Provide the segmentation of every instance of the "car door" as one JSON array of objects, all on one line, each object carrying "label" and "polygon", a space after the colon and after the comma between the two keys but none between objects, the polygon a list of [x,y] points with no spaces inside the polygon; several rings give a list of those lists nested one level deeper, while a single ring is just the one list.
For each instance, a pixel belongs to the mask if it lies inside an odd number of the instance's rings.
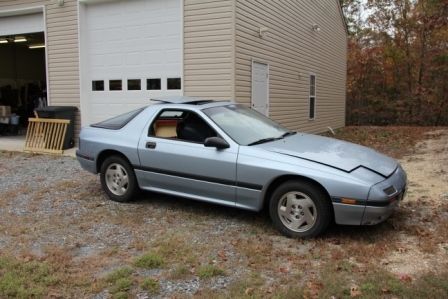
[{"label": "car door", "polygon": [[[230,141],[230,147],[225,149],[218,149],[211,147],[205,147],[203,143],[179,139],[176,132],[177,126],[182,119],[182,113],[193,113],[207,124],[215,133],[217,128],[206,119],[194,111],[186,109],[178,109],[168,108],[160,110],[156,117],[150,121],[139,142],[138,149],[141,166],[135,171],[140,185],[143,189],[163,192],[233,206],[235,202],[236,163],[238,151],[238,145]],[[167,115],[172,117],[161,117]]]}]

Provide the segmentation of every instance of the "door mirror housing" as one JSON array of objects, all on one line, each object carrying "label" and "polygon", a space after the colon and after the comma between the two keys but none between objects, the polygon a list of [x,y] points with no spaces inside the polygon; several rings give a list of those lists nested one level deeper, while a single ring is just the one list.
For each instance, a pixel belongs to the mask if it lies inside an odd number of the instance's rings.
[{"label": "door mirror housing", "polygon": [[210,137],[205,139],[204,144],[205,147],[214,147],[218,149],[222,149],[229,148],[230,146],[223,138],[219,137]]}]

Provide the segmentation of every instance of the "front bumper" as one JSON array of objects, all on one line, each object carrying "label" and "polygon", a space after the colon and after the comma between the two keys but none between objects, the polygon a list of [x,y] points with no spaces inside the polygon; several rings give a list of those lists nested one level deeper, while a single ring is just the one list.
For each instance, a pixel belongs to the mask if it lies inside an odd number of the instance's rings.
[{"label": "front bumper", "polygon": [[389,202],[382,204],[384,205],[369,206],[369,203],[364,201],[364,204],[359,204],[353,205],[349,204],[345,204],[338,202],[333,201],[333,207],[335,214],[335,223],[343,225],[374,225],[382,222],[389,218],[399,206],[400,201],[402,201],[404,197],[404,192],[397,195],[397,198]]},{"label": "front bumper", "polygon": [[[335,217],[335,223],[343,225],[374,225],[382,222],[389,218],[394,212],[398,208],[399,204],[403,199],[406,192],[407,178],[406,174],[402,168],[398,166],[394,173],[383,181],[373,186],[370,190],[369,195],[367,200],[354,200],[354,202],[350,204],[344,203],[343,199],[336,197],[332,198]],[[391,195],[387,195],[384,190],[391,186],[397,191]]]},{"label": "front bumper", "polygon": [[[398,207],[400,203],[404,198],[407,190],[407,175],[400,165],[398,166],[394,173],[390,177],[383,181],[372,187],[369,193],[369,198],[366,203],[364,214],[361,223],[363,225],[374,225],[382,222],[389,218]],[[391,188],[396,191],[389,195],[385,195],[385,190]]]},{"label": "front bumper", "polygon": [[78,160],[80,164],[83,169],[92,173],[97,174],[96,165],[94,158],[87,156],[79,152],[79,150],[77,150],[76,153],[77,160]]},{"label": "front bumper", "polygon": [[361,225],[374,225],[382,222],[388,219],[394,212],[397,208],[398,208],[400,200],[395,200],[395,201],[386,206],[382,207],[372,206],[366,206],[364,212],[364,214],[362,220]]}]

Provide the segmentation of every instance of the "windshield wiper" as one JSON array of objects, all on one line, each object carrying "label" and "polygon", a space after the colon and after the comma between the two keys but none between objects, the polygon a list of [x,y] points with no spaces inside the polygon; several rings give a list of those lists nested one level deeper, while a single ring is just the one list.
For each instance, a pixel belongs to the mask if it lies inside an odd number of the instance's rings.
[{"label": "windshield wiper", "polygon": [[281,136],[283,138],[289,136],[297,134],[295,133],[297,132],[289,131],[285,133]]},{"label": "windshield wiper", "polygon": [[253,142],[248,144],[248,146],[260,144],[273,141],[282,139],[288,136],[296,134],[296,132],[289,131],[285,133],[278,137],[274,137],[264,138]]},{"label": "windshield wiper", "polygon": [[250,146],[264,143],[273,141],[278,140],[284,138],[282,137],[271,137],[269,138],[264,138],[253,142],[248,144],[248,146]]}]

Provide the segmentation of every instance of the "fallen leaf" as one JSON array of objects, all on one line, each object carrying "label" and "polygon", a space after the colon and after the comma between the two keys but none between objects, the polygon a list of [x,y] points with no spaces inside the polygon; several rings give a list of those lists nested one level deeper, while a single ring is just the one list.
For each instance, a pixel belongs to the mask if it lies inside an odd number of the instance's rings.
[{"label": "fallen leaf", "polygon": [[400,247],[396,250],[400,253],[405,253],[406,251],[406,249],[402,247]]},{"label": "fallen leaf", "polygon": [[247,295],[248,296],[253,294],[254,290],[254,288],[247,288],[245,291],[245,295]]},{"label": "fallen leaf", "polygon": [[350,290],[350,296],[353,297],[357,297],[361,295],[362,294],[361,291],[360,291],[358,286],[355,285],[351,287]]},{"label": "fallen leaf", "polygon": [[227,261],[226,253],[222,250],[221,249],[218,253],[219,258],[223,260],[223,261]]},{"label": "fallen leaf", "polygon": [[400,274],[399,277],[400,281],[406,282],[410,282],[412,281],[412,277],[410,275],[406,274]]},{"label": "fallen leaf", "polygon": [[63,298],[63,297],[60,293],[54,292],[50,292],[47,296],[49,297],[47,298],[60,299],[58,298]]},{"label": "fallen leaf", "polygon": [[320,288],[321,290],[323,286],[323,284],[319,282],[309,281],[307,284],[307,288],[304,293],[304,298],[315,298],[318,296]]}]

